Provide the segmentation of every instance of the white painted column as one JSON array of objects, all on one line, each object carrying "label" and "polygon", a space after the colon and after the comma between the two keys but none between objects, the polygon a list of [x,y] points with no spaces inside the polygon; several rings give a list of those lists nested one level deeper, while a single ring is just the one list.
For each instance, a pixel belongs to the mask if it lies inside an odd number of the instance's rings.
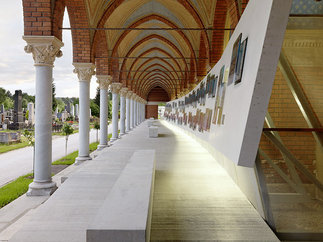
[{"label": "white painted column", "polygon": [[120,93],[120,136],[124,135],[126,132],[125,122],[126,118],[126,96],[128,88],[124,87],[125,88],[121,88]]},{"label": "white painted column", "polygon": [[126,97],[126,132],[129,132],[131,129],[131,99],[132,91],[128,91]]},{"label": "white painted column", "polygon": [[139,102],[140,98],[138,96],[137,99],[137,104],[136,102],[137,106],[137,111],[136,109],[137,113],[137,127],[140,123],[139,109]]},{"label": "white painted column", "polygon": [[112,136],[111,141],[116,141],[114,140],[118,139],[118,127],[119,101],[119,94],[118,94],[122,86],[122,84],[120,83],[112,83],[110,86],[110,87],[112,94]]},{"label": "white painted column", "polygon": [[23,39],[27,42],[27,46],[25,48],[25,52],[32,54],[36,71],[36,87],[35,126],[35,152],[34,175],[34,181],[29,185],[29,189],[27,193],[28,196],[47,196],[52,194],[57,188],[56,183],[52,181],[51,175],[52,151],[52,80],[53,65],[56,57],[62,56],[60,49],[64,44],[54,36],[23,36]]},{"label": "white painted column", "polygon": [[93,159],[89,155],[89,136],[90,128],[89,130],[90,118],[90,82],[92,77],[95,73],[95,68],[94,64],[90,63],[73,63],[75,68],[73,72],[77,74],[79,81],[79,152],[78,156],[75,160],[75,164],[78,165],[84,161]]},{"label": "white painted column", "polygon": [[132,93],[131,100],[131,114],[130,112],[131,120],[131,128],[132,130],[135,126],[134,125],[134,121],[135,117],[134,114],[135,116],[134,109],[134,99],[135,95],[136,94]]},{"label": "white painted column", "polygon": [[108,95],[107,91],[112,79],[112,77],[108,75],[97,75],[97,83],[99,84],[100,94],[100,143],[98,146],[98,150],[102,149],[106,147],[108,147]]},{"label": "white painted column", "polygon": [[138,126],[137,125],[137,95],[135,95],[134,100],[134,127]]}]

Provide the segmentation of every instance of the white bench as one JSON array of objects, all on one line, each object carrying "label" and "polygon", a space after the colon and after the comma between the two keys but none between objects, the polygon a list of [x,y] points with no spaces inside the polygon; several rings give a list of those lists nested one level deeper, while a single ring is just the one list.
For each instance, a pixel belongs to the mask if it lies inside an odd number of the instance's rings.
[{"label": "white bench", "polygon": [[97,215],[88,228],[86,232],[86,242],[114,242],[129,241],[140,242],[149,241],[150,235],[150,227],[152,203],[153,186],[155,166],[155,150],[141,150],[135,152],[113,187],[111,191],[98,211]]}]

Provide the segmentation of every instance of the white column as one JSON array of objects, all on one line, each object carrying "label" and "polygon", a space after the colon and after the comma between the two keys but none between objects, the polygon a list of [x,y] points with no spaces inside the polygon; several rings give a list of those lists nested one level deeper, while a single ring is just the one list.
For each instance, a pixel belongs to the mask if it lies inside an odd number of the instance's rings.
[{"label": "white column", "polygon": [[137,113],[137,127],[140,123],[139,119],[140,121],[139,112],[139,97],[137,97],[136,105],[137,107],[137,111],[136,109]]},{"label": "white column", "polygon": [[136,94],[132,93],[131,100],[131,114],[130,112],[131,120],[131,128],[132,130],[135,126],[134,125],[134,117],[135,119],[134,114],[134,99],[135,95]]},{"label": "white column", "polygon": [[131,99],[132,91],[128,91],[126,97],[126,132],[129,132],[131,129]]},{"label": "white column", "polygon": [[28,43],[24,50],[28,53],[32,53],[34,61],[34,65],[36,70],[36,86],[35,127],[35,152],[34,175],[34,181],[29,185],[29,189],[27,193],[28,196],[47,196],[52,194],[57,188],[56,183],[53,182],[51,177],[52,149],[52,77],[53,65],[56,57],[62,56],[60,49],[64,44],[54,36],[24,36],[23,39]]},{"label": "white column", "polygon": [[135,95],[134,100],[134,127],[138,126],[137,125],[137,95]]},{"label": "white column", "polygon": [[99,150],[104,148],[108,146],[108,95],[107,91],[112,79],[112,77],[108,75],[97,75],[97,82],[99,83],[100,95],[100,143],[98,146]]},{"label": "white column", "polygon": [[89,130],[90,118],[90,82],[92,77],[95,73],[94,68],[96,67],[91,63],[73,63],[75,68],[73,72],[77,74],[79,81],[79,152],[78,156],[75,160],[76,165],[81,163],[87,160],[91,160],[91,157],[89,155],[89,134],[90,128]]},{"label": "white column", "polygon": [[125,134],[126,132],[125,124],[126,116],[126,96],[128,88],[124,87],[125,88],[121,88],[120,93],[120,134],[121,136]]},{"label": "white column", "polygon": [[111,141],[116,141],[114,140],[118,139],[118,122],[119,104],[119,96],[118,94],[121,88],[122,84],[120,83],[112,83],[110,86],[110,87],[112,94],[112,136]]}]

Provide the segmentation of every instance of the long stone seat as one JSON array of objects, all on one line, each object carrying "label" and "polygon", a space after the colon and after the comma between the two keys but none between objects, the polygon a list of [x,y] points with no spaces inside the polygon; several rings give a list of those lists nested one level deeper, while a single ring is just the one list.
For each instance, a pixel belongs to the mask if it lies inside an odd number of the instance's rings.
[{"label": "long stone seat", "polygon": [[93,221],[91,222],[86,234],[87,242],[107,242],[111,241],[115,242],[122,241],[149,241],[150,235],[150,222],[152,203],[153,186],[155,166],[155,150],[141,150],[135,152],[126,166],[99,210]]}]

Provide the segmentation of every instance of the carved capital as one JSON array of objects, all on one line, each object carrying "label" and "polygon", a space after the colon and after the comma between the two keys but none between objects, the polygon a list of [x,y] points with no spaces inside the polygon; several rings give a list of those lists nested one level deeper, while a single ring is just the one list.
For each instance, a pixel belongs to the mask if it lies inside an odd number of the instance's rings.
[{"label": "carved capital", "polygon": [[120,92],[120,96],[125,97],[127,96],[128,88],[124,87],[122,88],[121,88]]},{"label": "carved capital", "polygon": [[131,99],[133,92],[132,91],[128,91],[126,95],[127,100],[128,99]]},{"label": "carved capital", "polygon": [[102,89],[107,90],[112,81],[112,76],[108,75],[99,75],[95,76],[97,77],[97,83],[99,84],[99,88]]},{"label": "carved capital", "polygon": [[90,82],[93,75],[95,75],[95,70],[94,72],[95,66],[95,65],[91,63],[73,63],[73,64],[75,68],[73,71],[73,73],[77,74],[79,81],[81,81]]},{"label": "carved capital", "polygon": [[114,82],[116,83],[111,83],[110,86],[111,92],[114,93],[118,94],[121,88],[122,88],[122,84],[120,83]]},{"label": "carved capital", "polygon": [[61,57],[63,52],[59,49],[64,45],[60,40],[53,36],[23,36],[23,38],[27,43],[27,47],[26,45],[24,49],[26,53],[32,53],[32,54],[34,61],[34,65],[37,66],[53,66],[56,57]]}]

